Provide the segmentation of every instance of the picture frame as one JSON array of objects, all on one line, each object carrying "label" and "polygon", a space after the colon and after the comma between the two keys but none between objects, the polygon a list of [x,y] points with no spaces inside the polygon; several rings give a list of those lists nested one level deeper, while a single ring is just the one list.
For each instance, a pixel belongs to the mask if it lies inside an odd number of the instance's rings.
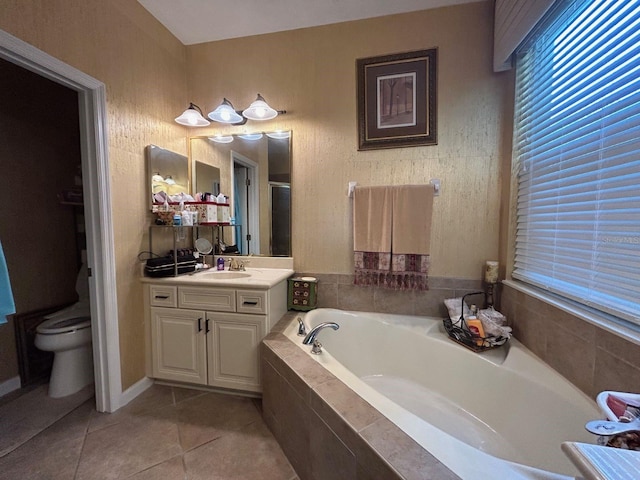
[{"label": "picture frame", "polygon": [[359,150],[367,150],[429,145],[437,145],[437,97],[436,92],[437,48],[367,58],[357,59],[357,78]]}]

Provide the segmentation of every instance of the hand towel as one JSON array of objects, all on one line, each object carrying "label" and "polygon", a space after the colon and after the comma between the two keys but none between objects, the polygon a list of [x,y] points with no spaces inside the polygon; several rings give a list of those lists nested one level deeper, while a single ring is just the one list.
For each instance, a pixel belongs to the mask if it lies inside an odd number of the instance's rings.
[{"label": "hand towel", "polygon": [[0,324],[7,323],[6,316],[15,313],[15,306],[6,262],[1,243],[0,241]]},{"label": "hand towel", "polygon": [[404,185],[393,188],[392,202],[392,257],[391,270],[395,284],[394,288],[403,289],[428,290],[428,272],[430,261],[430,238],[434,191],[432,185]]},{"label": "hand towel", "polygon": [[384,186],[355,188],[354,197],[354,285],[374,285],[394,289],[428,290],[428,281],[430,235],[433,200],[433,187],[429,185],[408,185],[391,187]]},{"label": "hand towel", "polygon": [[355,273],[354,284],[359,285],[377,285],[386,283],[386,277],[390,274],[392,225],[392,191],[390,187],[379,186],[375,187],[359,187],[354,192],[353,220],[354,224],[354,257]]}]

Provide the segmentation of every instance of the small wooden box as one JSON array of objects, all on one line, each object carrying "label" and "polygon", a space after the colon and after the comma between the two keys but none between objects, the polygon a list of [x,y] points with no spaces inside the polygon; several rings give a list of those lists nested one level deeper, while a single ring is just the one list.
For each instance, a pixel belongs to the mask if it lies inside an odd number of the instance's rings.
[{"label": "small wooden box", "polygon": [[317,307],[317,279],[310,277],[296,277],[288,279],[288,309],[293,310],[306,311],[314,309]]}]

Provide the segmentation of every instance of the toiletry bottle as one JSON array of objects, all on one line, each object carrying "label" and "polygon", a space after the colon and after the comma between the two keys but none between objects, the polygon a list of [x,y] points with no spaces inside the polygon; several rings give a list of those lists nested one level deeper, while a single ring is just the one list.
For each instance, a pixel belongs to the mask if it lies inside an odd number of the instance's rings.
[{"label": "toiletry bottle", "polygon": [[217,270],[221,271],[224,270],[225,265],[225,261],[223,257],[219,257],[217,261]]},{"label": "toiletry bottle", "polygon": [[181,214],[181,219],[182,225],[187,226],[192,226],[193,224],[193,217],[191,213],[188,209],[188,207],[182,207]]}]

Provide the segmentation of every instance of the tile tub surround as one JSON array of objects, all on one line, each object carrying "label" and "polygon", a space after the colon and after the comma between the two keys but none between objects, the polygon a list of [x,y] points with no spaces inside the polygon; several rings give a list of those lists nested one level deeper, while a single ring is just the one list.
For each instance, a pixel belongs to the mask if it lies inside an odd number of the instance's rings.
[{"label": "tile tub surround", "polygon": [[288,312],[263,341],[261,347],[261,363],[263,383],[263,417],[301,480],[328,480],[457,479],[458,477],[412,439],[320,365],[312,360],[286,337],[281,332],[300,313]]},{"label": "tile tub surround", "polygon": [[[329,274],[297,273],[296,276],[312,276],[318,278],[318,308],[335,308],[343,310],[348,310],[441,317],[447,317],[447,311],[443,303],[444,299],[461,296],[472,291],[484,290],[483,281],[445,277],[430,277],[428,281],[429,285],[429,291],[398,291],[372,286],[357,286],[353,284],[355,276],[348,274]],[[496,300],[499,299],[499,290],[495,295]]]},{"label": "tile tub surround", "polygon": [[514,336],[544,361],[593,399],[600,392],[605,390],[637,392],[640,384],[640,346],[624,339],[545,302],[531,296],[508,285],[502,285],[502,310],[513,327]]}]

